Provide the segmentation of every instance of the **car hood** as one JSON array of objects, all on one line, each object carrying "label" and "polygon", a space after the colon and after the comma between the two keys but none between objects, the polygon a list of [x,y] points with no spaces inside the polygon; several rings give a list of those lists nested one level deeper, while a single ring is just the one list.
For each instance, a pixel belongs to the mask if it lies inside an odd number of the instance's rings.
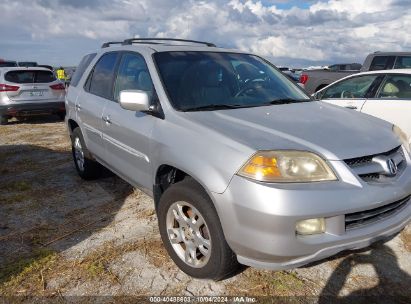
[{"label": "car hood", "polygon": [[340,160],[381,153],[388,151],[401,144],[393,133],[391,124],[368,115],[321,102],[305,102],[289,104],[227,110],[190,112],[185,112],[186,118],[216,132],[232,142],[247,146],[253,150],[265,150],[290,149],[311,151],[319,154],[329,160]]}]

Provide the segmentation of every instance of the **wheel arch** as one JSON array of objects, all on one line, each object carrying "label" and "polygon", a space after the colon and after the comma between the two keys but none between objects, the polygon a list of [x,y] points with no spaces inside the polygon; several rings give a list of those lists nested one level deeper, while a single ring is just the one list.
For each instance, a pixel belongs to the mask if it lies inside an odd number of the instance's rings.
[{"label": "wheel arch", "polygon": [[79,125],[76,121],[72,119],[68,119],[68,121],[67,122],[70,135],[72,135],[73,132],[75,128],[79,127]]},{"label": "wheel arch", "polygon": [[155,176],[153,188],[153,195],[156,211],[162,194],[166,191],[168,187],[186,178],[190,178],[194,180],[198,184],[200,185],[210,198],[212,201],[212,197],[205,186],[198,177],[194,176],[192,173],[187,171],[188,170],[181,169],[175,166],[167,164],[160,164],[155,172]]}]

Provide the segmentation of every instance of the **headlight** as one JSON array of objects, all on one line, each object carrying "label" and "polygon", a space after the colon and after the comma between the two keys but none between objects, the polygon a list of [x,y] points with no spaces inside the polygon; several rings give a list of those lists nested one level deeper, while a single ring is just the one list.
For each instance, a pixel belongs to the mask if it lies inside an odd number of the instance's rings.
[{"label": "headlight", "polygon": [[402,144],[406,149],[410,154],[410,148],[411,150],[409,136],[398,127],[399,126],[393,125],[392,129],[394,133],[398,137]]},{"label": "headlight", "polygon": [[298,182],[307,182],[330,181],[337,179],[333,172],[323,159],[314,153],[301,151],[291,151],[284,150],[280,151],[261,151],[252,156],[238,172],[239,175],[263,182],[289,183]]}]

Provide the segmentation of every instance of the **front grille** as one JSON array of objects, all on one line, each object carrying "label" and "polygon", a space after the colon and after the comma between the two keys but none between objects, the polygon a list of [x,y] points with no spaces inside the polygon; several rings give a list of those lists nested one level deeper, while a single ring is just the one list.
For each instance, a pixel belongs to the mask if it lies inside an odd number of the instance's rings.
[{"label": "front grille", "polygon": [[[370,155],[354,158],[343,160],[360,178],[366,182],[383,182],[388,180],[394,177],[399,175],[404,170],[406,166],[406,162],[402,147],[399,146],[391,150],[378,154]],[[388,159],[393,159],[398,168],[398,172],[394,176],[389,174],[378,161],[376,161],[377,158]]]},{"label": "front grille", "polygon": [[398,212],[407,206],[410,200],[411,195],[407,197],[400,200],[377,208],[358,212],[347,214],[345,216],[345,226],[346,230],[358,228],[375,222],[386,218]]}]

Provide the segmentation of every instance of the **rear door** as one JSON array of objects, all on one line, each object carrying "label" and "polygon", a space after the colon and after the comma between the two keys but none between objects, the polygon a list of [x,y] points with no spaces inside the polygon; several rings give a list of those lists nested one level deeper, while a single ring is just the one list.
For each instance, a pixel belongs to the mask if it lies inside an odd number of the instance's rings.
[{"label": "rear door", "polygon": [[358,76],[354,76],[347,79],[342,80],[317,93],[317,99],[320,99],[325,102],[355,110],[360,111],[364,104],[366,99],[371,93],[377,89],[380,82],[383,76],[375,75],[360,75]]},{"label": "rear door", "polygon": [[118,73],[115,79],[113,99],[107,102],[103,115],[105,121],[104,123],[103,136],[106,146],[107,163],[122,176],[141,188],[152,191],[152,185],[150,155],[150,145],[151,135],[154,125],[159,118],[153,116],[146,113],[132,111],[123,109],[118,102],[119,98],[120,92],[124,90],[141,90],[146,92],[152,98],[155,96],[153,84],[144,58],[140,54],[133,52],[124,52],[118,69]]},{"label": "rear door", "polygon": [[411,75],[403,74],[388,74],[383,80],[374,98],[367,99],[362,109],[362,112],[372,115],[390,122],[397,125],[411,137]]},{"label": "rear door", "polygon": [[14,91],[8,91],[7,94],[11,101],[37,103],[59,101],[61,102],[64,98],[65,93],[64,86],[60,85],[51,71],[47,70],[32,70],[28,69],[26,70],[15,70],[7,72],[4,76],[6,84],[18,87],[18,89]]},{"label": "rear door", "polygon": [[87,147],[92,153],[94,155],[103,160],[105,159],[105,147],[102,136],[103,126],[103,112],[108,100],[112,98],[113,81],[116,67],[119,56],[119,52],[109,52],[101,56],[90,73],[84,87],[79,94],[75,106],[78,119],[80,120],[83,127],[82,131],[86,142]]}]

